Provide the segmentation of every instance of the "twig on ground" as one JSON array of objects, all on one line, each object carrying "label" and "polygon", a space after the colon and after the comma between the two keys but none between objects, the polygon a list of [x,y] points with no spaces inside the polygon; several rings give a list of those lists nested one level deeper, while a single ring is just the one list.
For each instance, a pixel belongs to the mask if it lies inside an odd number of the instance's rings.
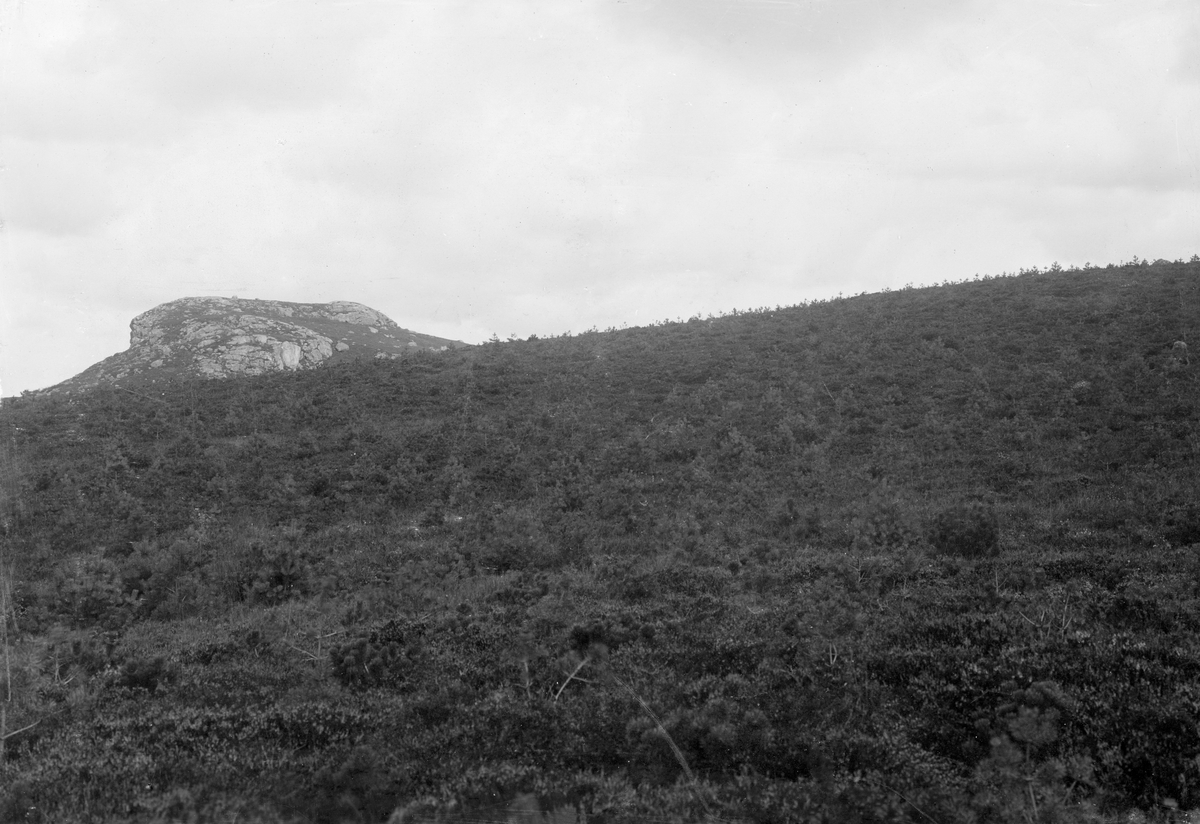
[{"label": "twig on ground", "polygon": [[554,700],[557,701],[562,692],[571,681],[575,679],[580,670],[591,660],[590,657],[585,657],[568,676],[567,678],[559,688],[554,697]]}]

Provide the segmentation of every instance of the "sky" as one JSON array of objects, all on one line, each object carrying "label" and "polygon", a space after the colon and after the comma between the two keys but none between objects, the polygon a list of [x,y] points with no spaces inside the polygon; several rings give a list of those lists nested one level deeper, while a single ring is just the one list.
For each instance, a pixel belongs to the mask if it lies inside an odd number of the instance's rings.
[{"label": "sky", "polygon": [[180,296],[217,295],[304,302],[357,301],[383,312],[405,328],[470,342],[628,326],[1049,266],[1184,258],[1200,252],[1200,4],[1192,0],[509,0],[187,0],[0,0],[0,388],[5,396],[58,383],[128,346],[130,319]]}]

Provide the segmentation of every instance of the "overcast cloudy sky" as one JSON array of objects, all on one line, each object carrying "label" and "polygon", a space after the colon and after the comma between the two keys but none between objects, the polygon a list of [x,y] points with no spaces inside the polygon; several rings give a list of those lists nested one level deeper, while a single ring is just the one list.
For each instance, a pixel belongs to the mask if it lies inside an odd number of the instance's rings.
[{"label": "overcast cloudy sky", "polygon": [[1200,4],[1193,0],[546,0],[321,0],[0,0],[0,377],[5,395],[53,384],[128,346],[128,322],[139,313],[178,296],[231,295],[298,301],[354,300],[379,309],[407,328],[473,342],[650,322],[1048,265],[1184,257],[1200,252]]}]

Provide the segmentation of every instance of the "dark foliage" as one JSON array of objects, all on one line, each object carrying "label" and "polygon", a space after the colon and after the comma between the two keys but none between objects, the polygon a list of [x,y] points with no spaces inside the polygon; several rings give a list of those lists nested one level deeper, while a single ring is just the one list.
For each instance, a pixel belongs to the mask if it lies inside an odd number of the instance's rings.
[{"label": "dark foliage", "polygon": [[999,550],[999,520],[993,507],[979,502],[970,502],[947,509],[935,516],[929,530],[929,542],[936,551],[945,554],[956,554],[966,557],[985,557],[997,554]]},{"label": "dark foliage", "polygon": [[0,762],[0,821],[381,821],[397,810],[469,817],[488,798],[567,796],[600,821],[1126,821],[1134,808],[1162,822],[1200,805],[1200,514],[1195,501],[1200,380],[1174,341],[1195,339],[1200,311],[1200,260],[1013,276],[631,329],[505,343],[244,380],[117,388],[5,401],[4,574],[12,584],[3,758]]}]

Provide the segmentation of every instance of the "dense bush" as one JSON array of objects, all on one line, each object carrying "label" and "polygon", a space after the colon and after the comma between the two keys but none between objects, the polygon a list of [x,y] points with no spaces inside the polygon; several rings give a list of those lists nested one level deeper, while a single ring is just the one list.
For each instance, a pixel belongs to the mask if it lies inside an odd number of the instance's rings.
[{"label": "dense bush", "polygon": [[116,682],[117,686],[137,690],[156,691],[160,685],[168,685],[177,679],[177,673],[167,664],[162,656],[151,659],[136,659],[125,662],[120,668]]},{"label": "dense bush", "polygon": [[1192,504],[1177,508],[1168,515],[1164,537],[1175,546],[1187,546],[1200,544],[1200,505]]},{"label": "dense bush", "polygon": [[939,513],[933,518],[928,530],[928,541],[941,554],[954,554],[970,558],[987,557],[997,554],[999,550],[999,522],[994,507],[981,502],[968,502],[951,507]]},{"label": "dense bush", "polygon": [[999,278],[633,329],[508,343],[245,380],[101,388],[83,395],[6,400],[0,416],[14,469],[0,564],[13,583],[5,677],[7,739],[0,770],[0,820],[373,820],[519,793],[564,794],[603,820],[914,821],[1126,820],[1132,813],[1166,821],[1200,805],[1200,564],[1194,496],[1200,380],[1170,344],[1195,333],[1200,261]]},{"label": "dense bush", "polygon": [[395,622],[390,623],[370,633],[337,645],[330,649],[330,661],[334,677],[348,687],[363,688],[380,686],[399,687],[418,676],[423,656],[418,633]]},{"label": "dense bush", "polygon": [[901,549],[914,545],[918,539],[916,530],[902,503],[891,491],[885,483],[878,487],[857,508],[849,523],[848,530],[850,546],[855,549],[868,551],[875,550]]}]

